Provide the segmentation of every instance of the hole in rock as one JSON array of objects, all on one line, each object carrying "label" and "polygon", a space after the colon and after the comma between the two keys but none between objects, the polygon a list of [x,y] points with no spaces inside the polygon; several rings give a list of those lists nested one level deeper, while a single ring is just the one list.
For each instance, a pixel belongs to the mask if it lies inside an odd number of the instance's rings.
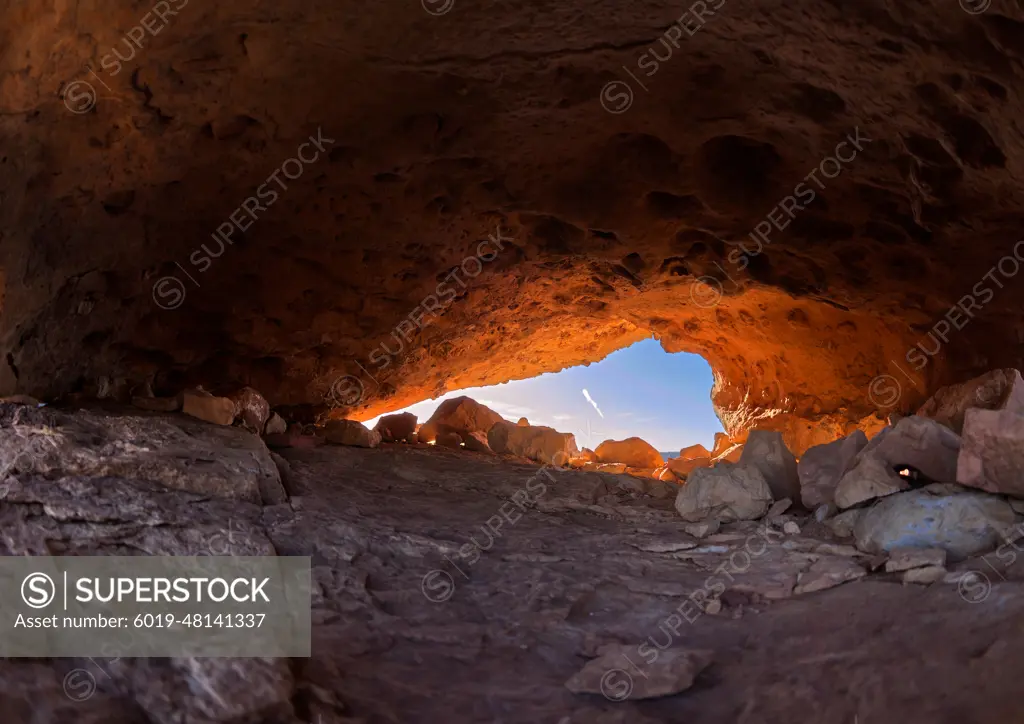
[{"label": "hole in rock", "polygon": [[[524,417],[533,425],[550,427],[573,434],[579,447],[594,449],[605,440],[622,440],[636,436],[649,443],[666,458],[677,456],[681,448],[701,443],[710,451],[714,446],[715,434],[724,430],[711,404],[713,377],[710,365],[697,354],[665,352],[656,340],[648,339],[613,353],[600,362],[497,385],[453,391],[434,399],[421,401],[396,412],[412,412],[422,422],[426,421],[444,400],[467,396],[491,409],[513,423]],[[380,420],[379,416],[363,423],[372,428]]]}]

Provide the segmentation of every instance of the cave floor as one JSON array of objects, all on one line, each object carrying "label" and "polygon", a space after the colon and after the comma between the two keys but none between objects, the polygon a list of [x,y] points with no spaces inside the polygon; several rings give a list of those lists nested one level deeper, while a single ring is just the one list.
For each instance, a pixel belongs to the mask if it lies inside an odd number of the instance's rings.
[{"label": "cave floor", "polygon": [[[302,674],[337,693],[351,716],[374,722],[817,722],[1008,722],[1020,716],[1017,673],[1024,662],[1024,595],[1012,569],[981,603],[965,602],[956,584],[904,585],[892,574],[876,574],[823,591],[789,596],[797,574],[817,561],[841,562],[850,552],[811,519],[799,520],[807,536],[759,535],[753,525],[734,524],[700,543],[683,533],[670,497],[654,498],[640,491],[646,482],[621,476],[554,470],[552,483],[534,467],[470,453],[386,445],[376,450],[328,447],[312,451],[288,451],[297,483],[305,489],[296,516],[272,524],[267,532],[279,550],[311,554],[323,577],[337,583],[315,610],[314,655]],[[714,650],[714,662],[688,691],[657,700],[614,702],[600,695],[573,695],[563,685],[603,643],[649,644],[607,679],[609,696],[619,696],[671,635],[673,646]],[[694,590],[708,587],[715,570],[727,588],[724,610],[714,616],[684,605],[685,619],[672,630],[664,624]],[[520,519],[508,499],[543,479],[546,489]],[[483,526],[503,507],[510,514],[491,542]],[[479,556],[458,554],[471,538],[491,549]],[[980,562],[965,562],[956,569],[978,569]],[[672,551],[685,541],[694,548]]]},{"label": "cave floor", "polygon": [[[1019,672],[1024,664],[1024,569],[1001,570],[988,596],[976,604],[964,600],[955,582],[904,586],[895,575],[876,572],[825,590],[793,595],[794,586],[810,586],[816,571],[863,571],[869,560],[807,515],[728,525],[702,541],[685,534],[666,484],[628,476],[555,470],[493,456],[421,446],[385,445],[375,449],[330,446],[282,451],[290,466],[290,501],[268,506],[176,491],[129,479],[19,476],[0,493],[0,528],[9,555],[72,553],[195,555],[214,538],[252,554],[307,555],[313,558],[313,657],[287,660],[118,660],[0,661],[0,703],[15,722],[194,723],[512,722],[562,724],[646,722],[984,723],[1019,721]],[[635,647],[607,676],[607,693],[614,699],[659,667],[653,656],[664,646],[712,650],[715,659],[688,691],[657,699],[618,702],[599,694],[572,694],[564,683],[607,643]],[[59,682],[74,667],[100,669],[95,696],[75,702]],[[695,590],[721,589],[722,611],[710,614],[686,603]],[[803,528],[797,536],[779,532],[787,519]],[[967,560],[950,570],[984,569],[985,563]],[[478,555],[465,545],[474,539],[488,550]],[[484,532],[489,519],[498,534]]]}]

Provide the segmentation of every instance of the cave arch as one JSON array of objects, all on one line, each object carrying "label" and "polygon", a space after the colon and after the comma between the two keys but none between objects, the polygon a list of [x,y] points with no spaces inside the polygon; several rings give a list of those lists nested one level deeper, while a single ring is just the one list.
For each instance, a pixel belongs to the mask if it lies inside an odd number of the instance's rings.
[{"label": "cave arch", "polygon": [[[270,26],[254,15],[237,22],[230,7],[183,9],[117,73],[101,67],[102,54],[139,22],[133,5],[119,1],[99,15],[14,7],[1,11],[0,40],[5,43],[0,145],[1,393],[117,395],[144,384],[169,392],[188,384],[250,383],[276,404],[320,414],[367,418],[447,390],[514,379],[593,361],[654,333],[668,350],[701,353],[716,370],[715,406],[731,435],[756,426],[783,429],[794,450],[912,409],[940,386],[997,367],[1022,366],[1021,293],[998,265],[1013,252],[1022,215],[1013,180],[1021,175],[1014,68],[999,51],[1020,10],[998,22],[937,1],[900,9],[899,23],[884,10],[840,14],[827,2],[793,12],[752,6],[744,21],[723,12],[664,64],[625,111],[601,107],[601,92],[662,8],[635,4],[626,24],[574,18],[572,43],[562,33],[569,9],[554,8],[533,26],[509,7],[486,17],[469,9],[459,24],[425,14],[361,8],[361,23],[348,23],[348,3],[326,11],[315,29],[289,8]],[[905,50],[890,37],[895,26],[921,29],[916,74],[880,72]],[[804,65],[780,58],[768,38],[749,37],[744,22],[792,32]],[[931,332],[944,340],[937,355],[910,355]],[[354,403],[342,389],[354,380],[367,392]],[[802,32],[809,22],[837,29],[828,35]],[[828,81],[833,63],[845,67],[842,83]],[[223,251],[193,262],[204,246]]]}]

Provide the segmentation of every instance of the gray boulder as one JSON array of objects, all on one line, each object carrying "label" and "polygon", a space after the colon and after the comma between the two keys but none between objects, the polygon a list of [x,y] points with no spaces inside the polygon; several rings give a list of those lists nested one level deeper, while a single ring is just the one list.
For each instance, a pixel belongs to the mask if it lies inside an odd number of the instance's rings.
[{"label": "gray boulder", "polygon": [[786,446],[781,432],[764,430],[752,430],[749,435],[742,450],[739,465],[757,467],[765,479],[775,500],[787,499],[800,500],[801,489],[796,458]]},{"label": "gray boulder", "polygon": [[836,489],[835,502],[841,508],[847,508],[867,500],[893,494],[910,487],[910,478],[899,475],[899,469],[912,468],[932,482],[953,482],[956,478],[957,462],[960,446],[960,437],[945,426],[932,420],[911,415],[899,421],[895,428],[886,428],[872,439],[857,456],[850,470],[843,475]]},{"label": "gray boulder", "polygon": [[869,553],[890,552],[905,548],[940,548],[946,551],[949,559],[955,561],[990,550],[1002,541],[1004,535],[1015,523],[1015,514],[1005,500],[988,494],[971,492],[949,493],[948,486],[928,486],[922,489],[895,494],[879,501],[860,515],[854,528],[857,548]]},{"label": "gray boulder", "polygon": [[834,501],[835,491],[841,478],[850,467],[858,454],[869,442],[863,430],[858,430],[850,435],[830,443],[809,448],[800,458],[797,469],[800,486],[800,498],[804,506],[809,509],[814,509]]},{"label": "gray boulder", "polygon": [[711,468],[702,468],[692,472],[685,485],[680,488],[675,501],[675,508],[686,522],[695,522],[714,517],[722,522],[757,519],[764,515],[773,501],[771,490],[758,467],[721,463]]}]

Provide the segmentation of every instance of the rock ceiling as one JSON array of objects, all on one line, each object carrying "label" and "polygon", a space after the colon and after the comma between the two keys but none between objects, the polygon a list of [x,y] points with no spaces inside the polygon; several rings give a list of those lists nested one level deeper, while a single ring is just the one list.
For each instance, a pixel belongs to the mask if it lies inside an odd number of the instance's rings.
[{"label": "rock ceiling", "polygon": [[700,353],[716,370],[714,403],[731,434],[758,424],[785,430],[794,449],[916,405],[938,386],[995,367],[1024,365],[1024,324],[1020,321],[1024,155],[1021,130],[1024,9],[1010,0],[832,1],[710,0],[685,7],[662,2],[534,3],[399,2],[203,3],[173,0],[149,6],[116,0],[101,7],[64,3],[7,3],[0,7],[0,268],[2,294],[0,391],[53,396],[77,390],[107,395],[148,380],[158,389],[247,382],[273,402],[365,418],[453,389],[502,382],[588,362],[654,334],[667,350]]}]

